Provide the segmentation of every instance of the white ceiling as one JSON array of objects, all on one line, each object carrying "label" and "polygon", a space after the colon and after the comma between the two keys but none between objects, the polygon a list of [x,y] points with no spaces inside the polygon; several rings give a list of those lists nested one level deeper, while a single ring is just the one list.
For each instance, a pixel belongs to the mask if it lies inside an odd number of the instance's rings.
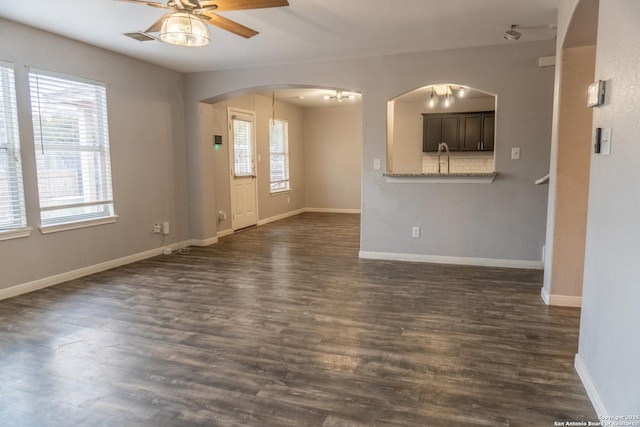
[{"label": "white ceiling", "polygon": [[[145,29],[166,12],[149,6],[110,0],[0,0],[0,17],[22,23],[182,72],[208,71],[379,55],[531,41],[554,38],[556,32],[547,26],[556,22],[556,10],[560,0],[303,0],[289,0],[290,7],[224,12],[219,14],[261,32],[256,37],[245,39],[216,28],[211,29],[212,44],[203,48],[176,47],[155,41],[141,42],[125,37],[123,33]],[[501,37],[511,24],[520,24],[521,28],[539,27],[522,31],[521,41],[507,42]]]}]

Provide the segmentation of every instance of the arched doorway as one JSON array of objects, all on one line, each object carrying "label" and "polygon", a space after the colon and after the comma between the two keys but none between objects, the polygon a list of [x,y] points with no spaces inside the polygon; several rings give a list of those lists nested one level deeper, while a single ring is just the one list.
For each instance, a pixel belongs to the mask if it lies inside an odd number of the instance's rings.
[{"label": "arched doorway", "polygon": [[[211,158],[212,170],[207,173],[214,184],[215,200],[217,216],[206,220],[215,221],[218,238],[233,232],[233,174],[229,121],[229,111],[241,111],[253,114],[255,130],[255,163],[257,226],[306,211],[350,213],[360,213],[361,195],[362,119],[361,94],[344,89],[291,86],[270,86],[245,89],[202,102],[199,110],[202,144],[210,144],[217,134],[220,144],[215,145]],[[271,129],[275,123],[286,129],[286,147],[273,143]]]}]

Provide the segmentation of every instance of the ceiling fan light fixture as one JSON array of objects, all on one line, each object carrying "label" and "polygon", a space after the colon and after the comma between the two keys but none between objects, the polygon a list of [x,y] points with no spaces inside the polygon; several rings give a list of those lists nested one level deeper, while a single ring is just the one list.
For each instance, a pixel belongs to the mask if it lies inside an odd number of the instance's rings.
[{"label": "ceiling fan light fixture", "polygon": [[162,22],[162,27],[159,38],[163,42],[179,46],[196,47],[201,47],[210,44],[210,40],[207,25],[204,21],[195,16],[191,13],[185,12],[174,12]]}]

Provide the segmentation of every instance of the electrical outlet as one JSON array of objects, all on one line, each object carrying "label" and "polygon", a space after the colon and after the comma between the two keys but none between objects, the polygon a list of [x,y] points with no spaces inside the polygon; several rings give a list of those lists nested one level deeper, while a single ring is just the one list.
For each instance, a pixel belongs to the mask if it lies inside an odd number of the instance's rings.
[{"label": "electrical outlet", "polygon": [[412,237],[415,238],[419,238],[420,236],[420,227],[416,226],[413,226],[412,229]]},{"label": "electrical outlet", "polygon": [[373,164],[374,170],[380,170],[381,168],[381,160],[379,158],[375,158],[377,159],[374,159],[374,163]]},{"label": "electrical outlet", "polygon": [[167,235],[170,234],[170,225],[168,221],[166,221],[162,223],[162,233],[163,235]]},{"label": "electrical outlet", "polygon": [[153,226],[153,232],[154,234],[158,234],[162,232],[162,229],[160,224],[159,223],[155,223]]}]

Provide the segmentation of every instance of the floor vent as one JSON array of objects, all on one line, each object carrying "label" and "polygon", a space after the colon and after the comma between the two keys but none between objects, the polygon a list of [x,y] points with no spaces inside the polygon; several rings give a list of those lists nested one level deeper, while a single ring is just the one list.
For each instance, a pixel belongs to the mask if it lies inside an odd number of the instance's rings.
[{"label": "floor vent", "polygon": [[155,40],[155,38],[143,32],[137,31],[136,32],[132,32],[126,33],[124,35],[131,38],[141,42]]}]

